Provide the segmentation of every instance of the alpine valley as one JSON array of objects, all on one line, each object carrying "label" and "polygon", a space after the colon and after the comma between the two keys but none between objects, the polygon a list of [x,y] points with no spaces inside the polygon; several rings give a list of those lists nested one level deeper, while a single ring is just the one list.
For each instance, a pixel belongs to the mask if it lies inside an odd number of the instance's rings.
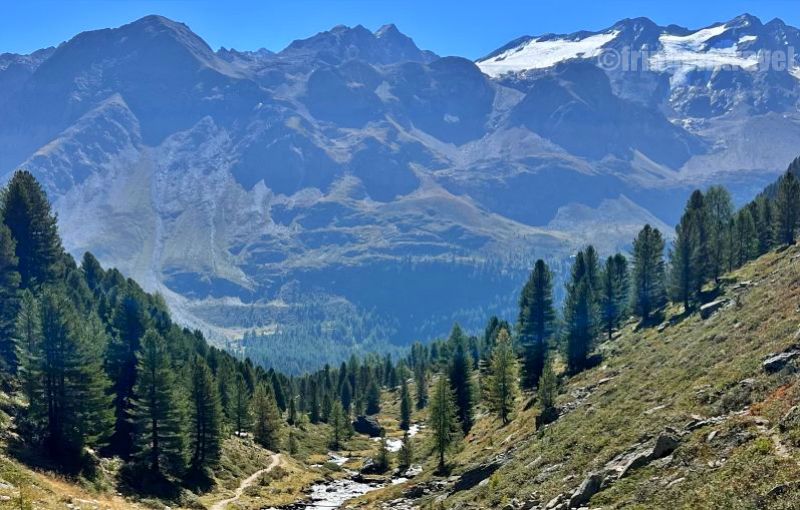
[{"label": "alpine valley", "polygon": [[[81,33],[63,44],[26,55],[0,54],[0,185],[19,168],[27,169],[43,184],[55,208],[66,249],[77,257],[90,250],[106,268],[112,266],[165,297],[177,321],[202,330],[215,342],[291,373],[343,360],[352,353],[391,352],[412,342],[442,336],[456,321],[470,331],[482,327],[490,314],[513,318],[520,289],[537,257],[547,260],[558,278],[567,275],[569,255],[590,242],[603,254],[626,249],[644,223],[670,233],[691,190],[723,183],[741,205],[775,179],[796,155],[800,128],[800,31],[777,19],[766,22],[746,15],[700,29],[658,25],[646,18],[625,19],[602,31],[520,37],[477,61],[425,51],[391,24],[376,30],[342,26],[294,42],[280,52],[212,49],[183,23],[152,15],[121,27]],[[636,70],[608,65],[603,56],[611,51],[646,55]],[[756,55],[788,54],[783,66],[763,67]]]}]

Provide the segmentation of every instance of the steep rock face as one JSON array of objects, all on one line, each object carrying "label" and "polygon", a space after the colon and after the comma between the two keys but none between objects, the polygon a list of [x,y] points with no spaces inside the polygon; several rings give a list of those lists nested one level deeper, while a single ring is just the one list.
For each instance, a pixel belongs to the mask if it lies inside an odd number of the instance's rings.
[{"label": "steep rock face", "polygon": [[[797,114],[797,68],[760,70],[745,65],[719,69],[707,62],[750,62],[740,50],[778,51],[797,38],[797,30],[778,21],[763,24],[747,16],[697,31],[658,26],[646,19],[624,20],[604,31],[522,38],[475,63],[459,57],[440,57],[419,48],[391,24],[374,32],[362,27],[339,27],[296,42],[280,52],[221,49],[215,52],[185,25],[154,15],[121,27],[80,34],[57,47],[26,55],[0,55],[0,176],[26,166],[44,182],[56,205],[68,248],[76,255],[87,249],[166,296],[180,320],[210,332],[219,341],[239,338],[246,331],[296,338],[319,338],[355,349],[367,337],[372,349],[443,334],[456,319],[471,329],[486,313],[513,314],[517,290],[535,258],[546,257],[558,272],[573,249],[591,241],[607,252],[625,247],[646,221],[666,231],[691,188],[717,182],[730,185],[737,199],[748,198],[795,157],[800,118]],[[634,73],[602,65],[601,50],[649,49],[647,69]],[[676,68],[658,56],[683,54],[685,66]],[[321,347],[328,362],[339,356]]]}]

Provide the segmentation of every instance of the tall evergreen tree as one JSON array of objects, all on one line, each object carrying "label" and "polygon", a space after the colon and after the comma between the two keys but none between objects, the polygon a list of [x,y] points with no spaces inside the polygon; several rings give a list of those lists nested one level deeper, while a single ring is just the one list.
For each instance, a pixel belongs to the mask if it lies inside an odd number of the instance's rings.
[{"label": "tall evergreen tree", "polygon": [[472,379],[473,368],[471,355],[468,349],[467,340],[460,327],[456,324],[453,328],[449,340],[453,350],[449,366],[449,380],[455,399],[458,419],[464,433],[468,433],[473,424],[474,389]]},{"label": "tall evergreen tree", "polygon": [[22,287],[27,288],[55,281],[62,269],[63,250],[57,228],[56,216],[52,213],[50,204],[44,191],[33,175],[26,171],[17,171],[13,176],[3,192],[0,202],[0,218],[10,231],[16,243],[15,247]]},{"label": "tall evergreen tree", "polygon": [[398,453],[398,463],[400,468],[403,469],[410,467],[412,465],[414,457],[414,453],[412,441],[408,431],[405,431],[403,436],[402,443],[400,449]]},{"label": "tall evergreen tree", "polygon": [[556,399],[558,391],[558,380],[552,367],[552,363],[549,359],[545,365],[545,367],[540,384],[538,388],[537,395],[540,411],[540,415],[544,422],[549,422],[555,417],[556,411]]},{"label": "tall evergreen tree", "polygon": [[189,437],[192,454],[191,459],[191,467],[196,471],[216,466],[220,458],[222,434],[221,430],[222,416],[222,409],[216,385],[208,365],[200,357],[195,357],[192,364],[190,400],[190,422]]},{"label": "tall evergreen tree", "polygon": [[568,285],[567,294],[564,310],[564,316],[566,327],[566,356],[569,369],[575,373],[585,368],[594,340],[594,336],[596,328],[592,292],[585,277],[572,282]]},{"label": "tall evergreen tree", "polygon": [[374,415],[379,413],[381,408],[380,399],[380,389],[376,381],[374,379],[367,385],[366,403],[366,407],[365,411],[367,415]]},{"label": "tall evergreen tree", "polygon": [[42,331],[41,316],[38,302],[30,291],[26,290],[22,292],[19,312],[16,323],[17,353],[19,364],[18,376],[20,381],[21,392],[31,407],[30,412],[22,418],[26,423],[37,428],[41,423],[36,423],[37,411],[36,406],[41,405],[40,396],[42,382],[40,370],[42,347]]},{"label": "tall evergreen tree", "polygon": [[134,437],[133,422],[131,418],[133,393],[137,375],[136,367],[138,362],[137,353],[140,348],[141,339],[150,325],[150,320],[146,313],[145,306],[139,298],[131,293],[125,293],[120,299],[112,314],[112,328],[114,332],[106,354],[106,371],[113,384],[115,419],[114,432],[110,441],[111,451],[126,459],[132,454],[134,447]]},{"label": "tall evergreen tree", "polygon": [[583,252],[584,265],[584,269],[587,283],[592,293],[597,292],[600,287],[600,281],[601,271],[599,259],[597,252],[593,246],[589,244]]},{"label": "tall evergreen tree", "polygon": [[739,267],[758,256],[759,239],[757,234],[754,220],[750,211],[748,208],[743,208],[736,214],[735,221],[735,231],[733,234],[735,239],[733,256],[735,267]]},{"label": "tall evergreen tree", "polygon": [[506,330],[501,330],[497,338],[497,342],[492,355],[487,383],[488,401],[490,409],[498,415],[504,425],[509,423],[514,409],[514,404],[519,392],[518,387],[518,380],[519,372],[518,363],[510,337]]},{"label": "tall evergreen tree", "polygon": [[774,235],[777,242],[783,244],[794,244],[796,237],[796,233],[800,219],[800,183],[795,175],[791,172],[787,172],[778,180],[777,191],[777,195],[775,199]]},{"label": "tall evergreen tree", "polygon": [[152,329],[146,332],[141,341],[141,350],[137,354],[137,377],[133,392],[134,396],[132,412],[136,442],[135,458],[144,464],[156,475],[175,474],[181,473],[185,467],[186,437],[183,425],[185,416],[183,403],[170,360],[166,343],[163,337]]},{"label": "tall evergreen tree", "polygon": [[756,229],[758,237],[758,248],[760,254],[766,253],[773,247],[774,241],[774,221],[773,202],[762,194],[754,201],[755,210],[754,217]]},{"label": "tall evergreen tree", "polygon": [[343,448],[344,442],[351,434],[351,427],[350,422],[344,411],[343,407],[339,401],[335,401],[333,405],[329,422],[331,429],[331,435],[329,445],[333,450],[339,450]]},{"label": "tall evergreen tree", "polygon": [[432,439],[435,451],[438,457],[438,472],[445,472],[445,455],[459,436],[459,425],[454,395],[449,382],[444,374],[440,374],[436,382],[430,404],[429,417],[430,428],[432,432]]},{"label": "tall evergreen tree", "polygon": [[664,241],[660,232],[646,224],[638,234],[633,244],[633,259],[632,282],[633,286],[632,299],[634,312],[644,320],[648,320],[652,313],[666,304],[665,275],[663,254],[664,250]]},{"label": "tall evergreen tree", "polygon": [[531,388],[536,385],[541,374],[548,341],[553,334],[555,321],[555,310],[553,304],[551,272],[544,260],[538,259],[528,281],[522,291],[519,304],[520,310],[518,322],[519,339],[523,349],[524,369],[524,387]]},{"label": "tall evergreen tree", "polygon": [[609,339],[611,339],[613,331],[617,328],[626,315],[629,292],[629,280],[627,260],[621,253],[608,257],[601,272],[601,283],[599,291],[599,304],[602,323]]},{"label": "tall evergreen tree", "polygon": [[415,379],[416,401],[416,407],[420,410],[425,408],[428,402],[428,390],[426,372],[424,365],[421,365],[415,368]]},{"label": "tall evergreen tree", "polygon": [[341,386],[340,395],[340,401],[347,416],[349,416],[351,411],[352,403],[352,389],[350,384],[349,379],[345,378],[342,382]]},{"label": "tall evergreen tree", "polygon": [[680,223],[676,228],[676,238],[670,254],[671,264],[671,290],[674,302],[683,302],[685,310],[689,310],[698,299],[704,282],[709,273],[709,249],[706,231],[707,221],[705,213],[704,198],[700,190],[695,190],[690,197]]},{"label": "tall evergreen tree", "polygon": [[249,405],[250,399],[250,393],[243,374],[237,373],[233,390],[233,402],[235,433],[240,436],[244,432],[250,428],[250,409]]},{"label": "tall evergreen tree", "polygon": [[105,340],[103,328],[95,316],[80,322],[71,304],[60,291],[48,288],[44,290],[38,307],[27,297],[20,320],[24,386],[30,401],[28,416],[31,422],[39,424],[45,448],[52,457],[66,463],[76,463],[82,454],[83,446],[100,446],[110,431],[109,401],[107,394],[109,384],[101,368],[102,356]]},{"label": "tall evergreen tree", "polygon": [[16,243],[11,235],[10,231],[4,224],[0,223],[0,370],[8,375],[13,375],[16,371],[17,364],[16,345],[16,318],[19,307],[19,294],[20,276],[18,270],[18,259],[16,255]]},{"label": "tall evergreen tree", "polygon": [[400,403],[400,416],[399,425],[402,430],[409,430],[411,425],[411,421],[412,405],[410,393],[406,379],[404,377],[401,382]]},{"label": "tall evergreen tree", "polygon": [[277,452],[280,448],[280,435],[282,428],[282,418],[273,393],[272,387],[268,385],[258,384],[252,400],[253,435],[256,442],[265,448]]},{"label": "tall evergreen tree", "polygon": [[712,186],[707,190],[704,200],[706,227],[708,242],[708,277],[716,282],[727,266],[727,257],[726,242],[728,225],[733,216],[734,209],[731,197],[727,189],[721,186]]}]

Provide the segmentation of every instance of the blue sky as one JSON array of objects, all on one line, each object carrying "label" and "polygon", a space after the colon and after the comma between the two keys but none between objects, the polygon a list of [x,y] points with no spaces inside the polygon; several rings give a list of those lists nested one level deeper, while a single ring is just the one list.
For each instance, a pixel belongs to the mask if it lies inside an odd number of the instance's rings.
[{"label": "blue sky", "polygon": [[551,32],[560,33],[604,28],[625,17],[646,16],[661,24],[674,23],[692,28],[698,28],[748,12],[766,21],[778,16],[793,26],[800,26],[800,2],[793,0],[738,1],[734,0],[666,0],[546,1],[541,0],[474,2],[467,1],[311,0],[278,1],[274,0],[231,0],[224,2],[197,0],[142,1],[138,0],[28,0],[3,3],[0,21],[0,52],[26,53],[65,41],[81,31],[118,26],[148,14],[160,14],[187,24],[215,49],[221,46],[243,49],[267,48],[274,51],[282,48],[295,39],[304,38],[339,24],[353,25],[361,24],[373,30],[386,23],[394,23],[421,47],[445,55],[459,55],[474,59],[484,55],[518,36]]}]

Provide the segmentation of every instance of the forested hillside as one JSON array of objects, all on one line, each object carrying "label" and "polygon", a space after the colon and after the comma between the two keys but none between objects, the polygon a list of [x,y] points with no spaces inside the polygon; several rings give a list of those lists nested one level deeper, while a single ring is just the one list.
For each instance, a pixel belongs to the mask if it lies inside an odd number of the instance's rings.
[{"label": "forested hillside", "polygon": [[[8,455],[16,462],[92,486],[94,491],[123,490],[129,503],[160,501],[181,506],[213,504],[218,491],[247,478],[243,466],[267,477],[261,484],[264,490],[296,480],[277,500],[287,504],[305,499],[303,489],[320,480],[360,483],[370,492],[396,473],[404,474],[394,491],[409,487],[408,478],[418,477],[422,492],[403,496],[429,503],[443,491],[469,494],[446,500],[447,505],[499,506],[501,499],[569,489],[571,477],[556,485],[547,478],[510,487],[511,480],[519,480],[520,465],[511,461],[507,477],[494,476],[475,493],[473,488],[527,447],[548,457],[550,473],[565,470],[574,478],[618,448],[606,436],[628,416],[618,400],[586,403],[596,388],[609,383],[633,408],[648,397],[608,381],[644,362],[653,377],[668,379],[649,359],[657,333],[679,331],[689,335],[709,335],[695,312],[706,318],[743,305],[737,290],[755,285],[748,281],[732,287],[729,274],[761,255],[771,253],[752,270],[759,274],[759,292],[771,292],[761,307],[748,299],[747,317],[780,322],[781,332],[793,319],[782,314],[797,284],[795,244],[800,218],[800,183],[791,168],[777,183],[737,212],[722,186],[692,193],[668,250],[662,232],[648,225],[634,238],[632,255],[609,254],[604,259],[592,245],[575,254],[562,311],[555,310],[553,274],[543,260],[537,261],[521,293],[516,323],[490,317],[483,335],[472,336],[455,325],[448,339],[415,345],[403,357],[368,355],[299,376],[288,376],[208,346],[201,334],[175,325],[162,298],[147,293],[115,269],[105,269],[87,252],[79,265],[64,252],[47,196],[30,173],[19,170],[2,192],[0,204],[0,333],[5,447]],[[706,380],[705,370],[739,376],[743,345],[730,346],[725,333],[716,333],[715,369],[705,357],[672,366],[674,380],[691,385]],[[561,493],[547,508],[578,507],[612,483],[608,469],[601,475],[589,475],[574,494]],[[595,431],[575,426],[580,452],[570,450],[558,435],[582,413],[610,416]],[[737,412],[739,394],[723,393],[700,406],[706,414]],[[48,503],[30,491],[7,484],[12,495],[1,495],[23,507]],[[754,349],[777,348],[779,340],[762,338],[757,323],[735,323],[754,334]],[[775,367],[778,372],[800,351],[800,347],[784,347]],[[361,471],[359,482],[327,450],[350,453],[343,463]],[[652,433],[648,426],[618,434],[623,438]],[[476,461],[494,466],[476,474],[465,467]],[[778,302],[771,283],[785,287],[786,301]],[[660,446],[651,455],[623,473],[661,457]],[[772,378],[756,391],[761,399],[774,384]],[[222,506],[244,497],[244,486]],[[517,433],[527,442],[508,441]],[[777,267],[765,276],[770,263]]]}]

